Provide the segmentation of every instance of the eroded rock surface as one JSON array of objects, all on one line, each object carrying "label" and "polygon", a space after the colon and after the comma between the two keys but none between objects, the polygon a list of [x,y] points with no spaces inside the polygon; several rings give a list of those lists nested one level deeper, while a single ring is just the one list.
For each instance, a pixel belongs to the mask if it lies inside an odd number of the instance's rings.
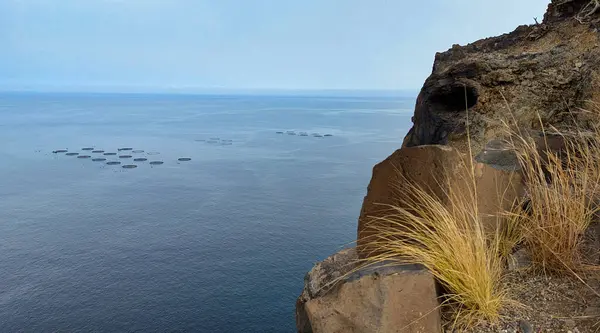
[{"label": "eroded rock surface", "polygon": [[[516,121],[517,126],[525,128],[539,128],[540,121],[560,127],[572,126],[576,122],[580,127],[586,125],[574,112],[581,108],[589,109],[600,106],[600,35],[596,21],[600,12],[591,14],[582,21],[583,9],[591,0],[558,0],[551,3],[542,23],[521,26],[509,34],[480,40],[465,46],[454,45],[449,51],[436,54],[432,72],[425,82],[416,102],[412,128],[406,136],[403,145],[407,147],[431,144],[446,144],[456,147],[462,152],[467,152],[468,135],[471,139],[473,155],[479,153],[486,143],[503,135],[501,120]],[[467,132],[467,112],[469,128]]]},{"label": "eroded rock surface", "polygon": [[441,332],[441,321],[434,277],[426,270],[414,265],[398,266],[380,265],[361,269],[357,269],[358,258],[354,249],[348,249],[338,253],[317,264],[306,276],[304,289],[296,304],[297,329],[301,333],[370,333],[374,332],[385,333],[432,333]]},{"label": "eroded rock surface", "polygon": [[401,207],[410,211],[412,208],[405,198],[414,193],[412,185],[421,188],[447,205],[451,202],[450,195],[460,195],[465,200],[477,200],[477,208],[486,228],[490,232],[494,232],[501,221],[499,216],[522,198],[524,191],[519,164],[514,154],[508,147],[492,145],[482,151],[478,161],[469,161],[469,156],[450,146],[430,145],[401,148],[373,168],[373,174],[364,199],[358,223],[357,242],[359,257],[364,258],[381,253],[372,243],[378,227],[383,222],[376,219],[394,213],[392,206]]}]

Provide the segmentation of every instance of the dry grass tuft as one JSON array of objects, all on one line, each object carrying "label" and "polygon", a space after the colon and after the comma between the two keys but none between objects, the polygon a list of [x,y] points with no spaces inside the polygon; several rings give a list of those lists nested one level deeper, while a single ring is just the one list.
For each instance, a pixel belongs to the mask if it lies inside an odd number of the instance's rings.
[{"label": "dry grass tuft", "polygon": [[368,259],[369,263],[393,261],[400,263],[414,263],[422,265],[431,271],[436,278],[448,292],[446,303],[456,306],[455,326],[470,327],[481,321],[495,322],[499,319],[500,311],[508,302],[507,293],[501,286],[502,262],[500,255],[500,243],[497,238],[491,241],[487,238],[481,218],[478,213],[474,179],[466,179],[468,189],[463,188],[459,191],[450,189],[447,193],[447,200],[441,200],[429,191],[414,184],[407,179],[400,185],[406,194],[402,199],[402,205],[389,207],[392,213],[384,217],[374,218],[370,223],[377,232],[370,244],[379,254]]},{"label": "dry grass tuft", "polygon": [[513,143],[525,177],[529,202],[526,209],[519,217],[525,244],[531,253],[534,265],[545,273],[556,273],[560,274],[581,272],[585,265],[582,249],[584,233],[592,221],[597,209],[594,199],[600,183],[600,165],[598,158],[600,151],[600,132],[592,133],[575,133],[568,135],[552,128],[552,136],[543,131],[543,138],[552,137],[561,141],[559,149],[553,149],[546,138],[541,145],[529,136],[518,134],[513,136]]},{"label": "dry grass tuft", "polygon": [[504,212],[498,215],[497,229],[497,233],[495,236],[498,242],[499,254],[502,259],[507,259],[514,251],[517,246],[523,242],[524,235],[523,222],[523,215],[522,208],[524,204],[522,201],[517,201],[510,211]]}]

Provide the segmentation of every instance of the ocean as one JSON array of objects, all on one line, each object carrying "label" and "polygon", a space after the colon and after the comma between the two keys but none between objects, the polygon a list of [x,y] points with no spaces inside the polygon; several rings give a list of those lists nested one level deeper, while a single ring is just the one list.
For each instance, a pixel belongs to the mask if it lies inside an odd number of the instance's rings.
[{"label": "ocean", "polygon": [[[303,285],[304,274],[317,262],[355,241],[357,220],[373,166],[398,148],[409,127],[415,99],[395,96],[255,95],[65,94],[36,93],[1,93],[0,106],[0,332],[295,332],[294,305]],[[71,157],[57,149],[79,154]]]}]

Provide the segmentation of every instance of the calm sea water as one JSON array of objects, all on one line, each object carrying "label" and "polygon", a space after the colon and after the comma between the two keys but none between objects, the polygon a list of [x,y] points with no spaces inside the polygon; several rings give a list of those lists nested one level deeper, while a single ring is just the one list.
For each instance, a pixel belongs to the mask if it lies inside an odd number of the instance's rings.
[{"label": "calm sea water", "polygon": [[[158,331],[233,332],[294,332],[294,301],[302,289],[304,274],[316,263],[355,239],[357,218],[373,165],[398,148],[410,124],[414,100],[391,97],[225,96],[0,94],[0,331],[46,332],[51,331],[147,332]],[[84,146],[114,152],[125,146],[145,151],[131,155],[150,159],[132,170],[51,152],[59,148],[81,153]],[[288,131],[307,132],[308,136],[275,133]],[[149,166],[149,160],[163,160],[163,166]],[[329,137],[313,137],[312,133],[333,134]],[[193,158],[188,162],[176,161],[181,157]],[[113,156],[103,156],[109,160],[120,160]]]}]

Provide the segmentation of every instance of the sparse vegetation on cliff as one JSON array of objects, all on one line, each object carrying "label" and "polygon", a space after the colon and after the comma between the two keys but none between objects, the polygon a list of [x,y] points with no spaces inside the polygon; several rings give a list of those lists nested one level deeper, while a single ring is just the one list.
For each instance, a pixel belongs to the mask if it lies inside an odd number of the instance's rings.
[{"label": "sparse vegetation on cliff", "polygon": [[513,135],[513,144],[518,158],[523,169],[527,190],[527,201],[526,209],[522,211],[519,218],[524,241],[532,256],[532,263],[544,273],[567,274],[575,274],[582,271],[587,266],[583,251],[584,234],[599,208],[596,196],[600,187],[600,132],[596,130],[567,134],[553,128],[551,135],[544,131],[543,136],[537,143],[532,137],[521,135]]},{"label": "sparse vegetation on cliff", "polygon": [[392,213],[386,216],[375,218],[371,223],[372,228],[379,231],[368,245],[380,253],[367,259],[367,263],[390,261],[421,264],[428,268],[447,291],[445,304],[455,306],[455,324],[468,327],[482,320],[494,322],[498,320],[501,309],[510,301],[501,283],[502,266],[501,249],[501,240],[498,236],[490,239],[478,210],[473,179],[464,179],[466,185],[459,192],[451,187],[447,194],[447,202],[441,200],[426,189],[416,186],[406,179],[403,188],[409,192],[403,199],[403,206],[411,209],[398,206],[391,207]]},{"label": "sparse vegetation on cliff", "polygon": [[389,207],[392,213],[382,217],[374,217],[371,226],[377,233],[368,244],[378,254],[367,258],[366,263],[390,261],[421,264],[429,269],[446,290],[443,305],[453,305],[452,326],[467,328],[482,322],[495,323],[510,304],[512,308],[521,306],[509,297],[510,291],[503,279],[506,268],[506,260],[517,246],[523,247],[530,253],[534,270],[540,273],[574,277],[583,281],[578,274],[595,267],[593,262],[586,261],[584,242],[585,233],[599,209],[597,197],[600,187],[600,130],[574,132],[570,134],[562,133],[555,128],[551,129],[552,135],[543,130],[539,138],[519,132],[507,125],[512,148],[520,166],[526,192],[524,200],[516,202],[510,211],[498,212],[496,217],[497,227],[494,233],[488,232],[479,212],[475,176],[475,165],[465,162],[466,173],[460,183],[467,186],[449,186],[444,198],[438,198],[429,188],[421,188],[405,178],[402,188],[407,193],[401,200],[401,205]]},{"label": "sparse vegetation on cliff", "polygon": [[[581,109],[594,109],[600,99],[598,73],[600,61],[598,26],[600,22],[600,0],[551,0],[542,22],[529,26],[521,26],[511,33],[481,40],[437,54],[432,73],[425,82],[416,102],[412,126],[399,149],[375,167],[360,214],[357,236],[358,261],[364,263],[417,263],[426,267],[444,288],[439,293],[446,332],[597,332],[600,326],[600,141],[600,112],[586,112]],[[467,155],[466,188],[452,185],[457,163],[454,153]],[[414,297],[430,294],[432,290],[414,291]],[[497,205],[497,193],[508,195]],[[510,123],[499,121],[512,114]],[[500,186],[516,185],[505,192]],[[397,181],[403,183],[402,189],[395,189]],[[476,163],[469,163],[474,151]],[[373,323],[384,317],[373,316]],[[406,304],[412,304],[412,298],[406,298]],[[470,120],[465,122],[465,108]]]}]

